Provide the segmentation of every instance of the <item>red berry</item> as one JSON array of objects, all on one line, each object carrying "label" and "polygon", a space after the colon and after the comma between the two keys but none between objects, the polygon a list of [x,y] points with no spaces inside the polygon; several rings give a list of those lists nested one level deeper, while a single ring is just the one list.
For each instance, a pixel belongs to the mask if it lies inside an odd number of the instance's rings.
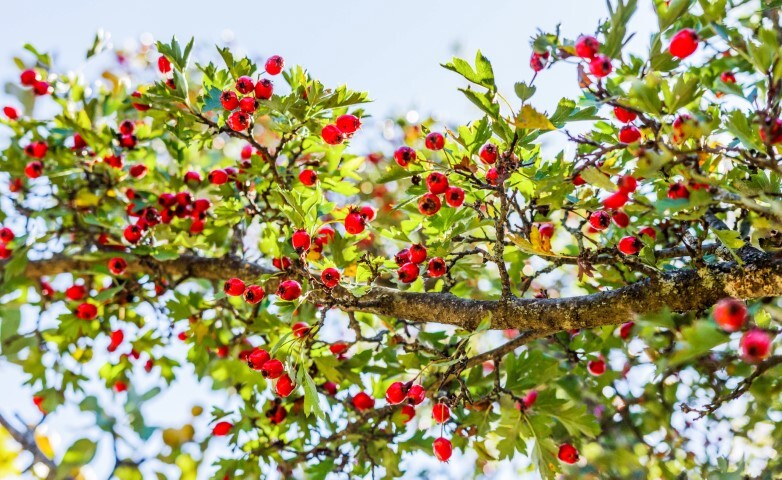
[{"label": "red berry", "polygon": [[493,167],[487,171],[486,176],[486,180],[490,185],[494,185],[495,186],[499,184],[499,170]]},{"label": "red berry", "polygon": [[231,278],[224,283],[223,289],[226,295],[233,296],[239,296],[243,295],[246,288],[245,283],[241,280],[237,278]]},{"label": "red berry", "polygon": [[232,423],[225,421],[221,421],[216,424],[213,428],[213,436],[225,436],[229,434],[233,427]]},{"label": "red berry", "polygon": [[302,184],[306,186],[310,186],[314,185],[317,181],[318,177],[316,172],[312,170],[306,169],[301,171],[298,178]]},{"label": "red berry", "polygon": [[450,417],[450,410],[448,406],[442,403],[438,403],[433,406],[432,414],[434,419],[436,423],[445,423]]},{"label": "red berry", "polygon": [[208,179],[211,184],[216,185],[221,185],[227,183],[228,179],[228,174],[224,170],[220,169],[216,169],[211,171],[208,175]]},{"label": "red berry", "polygon": [[40,76],[35,70],[29,69],[23,71],[20,76],[20,81],[23,86],[32,86],[42,78]]},{"label": "red berry", "polygon": [[577,174],[572,180],[573,185],[576,186],[580,186],[586,184],[586,181],[582,178],[580,174]]},{"label": "red berry", "polygon": [[236,90],[243,94],[247,94],[253,91],[254,85],[254,81],[248,76],[242,76],[237,79],[235,86]]},{"label": "red berry", "polygon": [[415,410],[413,406],[411,405],[404,405],[400,410],[400,412],[403,417],[403,422],[406,423],[413,419],[415,415]]},{"label": "red berry", "polygon": [[619,331],[619,335],[623,340],[627,340],[629,337],[635,324],[633,324],[635,323],[631,321],[625,323],[620,326]]},{"label": "red berry", "polygon": [[612,219],[615,224],[621,228],[626,228],[629,224],[630,220],[628,215],[622,211],[615,211],[612,215]]},{"label": "red berry", "polygon": [[360,392],[352,398],[352,403],[355,408],[359,411],[363,411],[374,408],[375,403],[375,399],[366,393],[364,392]]},{"label": "red berry", "polygon": [[425,145],[427,149],[432,150],[440,150],[444,148],[444,139],[443,135],[438,132],[431,132],[426,136],[425,141]]},{"label": "red berry", "polygon": [[162,207],[167,208],[174,206],[177,202],[177,196],[171,193],[163,193],[158,196],[158,202]]},{"label": "red berry", "polygon": [[234,91],[226,90],[221,93],[220,101],[224,109],[231,111],[235,109],[239,106],[239,101],[238,97]]},{"label": "red berry", "polygon": [[171,70],[171,63],[168,59],[167,57],[161,55],[158,59],[157,63],[160,73],[165,74],[169,73]]},{"label": "red berry", "polygon": [[689,191],[686,186],[679,182],[670,185],[668,190],[667,195],[669,199],[680,199],[684,198],[685,199],[689,198]]},{"label": "red berry", "polygon": [[121,330],[116,330],[111,332],[110,339],[110,343],[107,349],[110,352],[114,352],[124,339],[124,332]]},{"label": "red berry", "polygon": [[637,180],[631,175],[622,175],[617,181],[617,185],[620,191],[627,193],[631,193],[635,191],[637,187]]},{"label": "red berry", "polygon": [[587,59],[591,59],[597,55],[599,48],[599,42],[595,37],[587,35],[580,35],[576,41],[574,46],[576,54],[579,57]]},{"label": "red berry", "polygon": [[284,60],[280,55],[275,55],[268,58],[265,64],[265,68],[266,72],[270,75],[276,75],[280,73],[284,67]]},{"label": "red berry", "polygon": [[442,462],[447,462],[450,458],[452,454],[452,446],[451,442],[443,437],[440,437],[433,441],[433,450],[436,458]]},{"label": "red berry", "polygon": [[0,259],[4,260],[10,258],[12,254],[13,250],[8,248],[5,244],[0,244]]},{"label": "red berry", "polygon": [[127,267],[127,263],[124,259],[119,257],[111,258],[108,263],[108,267],[110,271],[113,275],[120,275],[124,273]]},{"label": "red berry", "polygon": [[124,230],[123,235],[126,240],[130,243],[134,244],[138,242],[141,238],[143,234],[142,230],[139,226],[135,225],[128,225]]},{"label": "red berry", "polygon": [[444,196],[446,204],[450,206],[455,208],[460,206],[463,204],[465,196],[464,190],[458,187],[450,186],[446,191]]},{"label": "red berry", "polygon": [[[134,108],[139,111],[146,111],[150,109],[150,105],[144,104],[132,102],[133,103],[131,103]],[[132,99],[133,98],[139,98],[141,97],[141,93],[137,91],[136,91],[131,94]]]},{"label": "red berry", "polygon": [[626,193],[621,190],[608,196],[603,202],[603,207],[604,207],[610,210],[615,210],[623,207],[625,203],[629,200]]},{"label": "red berry", "polygon": [[296,322],[292,327],[292,332],[294,337],[298,338],[302,338],[306,337],[309,333],[310,329],[309,325],[305,322]]},{"label": "red berry", "polygon": [[193,209],[195,213],[203,213],[208,211],[211,207],[211,202],[207,199],[204,198],[200,199],[196,199],[193,203]]},{"label": "red berry", "polygon": [[[759,136],[764,143],[768,143],[772,145],[777,144],[782,142],[782,118],[773,119],[767,118],[759,127]],[[771,140],[767,142],[767,131]]]},{"label": "red berry", "polygon": [[641,134],[640,130],[636,127],[632,125],[624,125],[620,130],[618,137],[620,142],[628,144],[633,143],[637,141],[641,138]]},{"label": "red berry", "polygon": [[45,156],[48,151],[48,146],[45,142],[39,141],[35,141],[27,145],[24,150],[26,155],[33,158],[37,159],[41,159]]},{"label": "red berry", "polygon": [[318,234],[318,238],[323,245],[327,244],[334,239],[335,235],[335,231],[331,227],[327,226],[324,226],[319,229]]},{"label": "red berry", "polygon": [[254,348],[247,357],[247,362],[249,367],[254,370],[260,370],[266,362],[270,361],[270,355],[266,350],[259,348]]},{"label": "red berry", "polygon": [[325,287],[330,289],[335,287],[339,283],[341,275],[337,269],[331,267],[325,269],[321,274],[321,279]]},{"label": "red berry", "polygon": [[757,363],[763,360],[769,356],[771,349],[771,338],[767,332],[756,328],[745,333],[742,337],[740,343],[740,347],[742,358],[749,363]]},{"label": "red berry", "polygon": [[716,323],[724,330],[728,332],[734,332],[740,330],[746,322],[747,316],[747,307],[743,301],[733,298],[724,298],[717,303],[714,309],[714,318]]},{"label": "red berry", "polygon": [[114,391],[118,393],[121,393],[126,391],[128,387],[126,382],[120,380],[116,380],[113,386]]},{"label": "red berry", "polygon": [[257,99],[263,100],[267,100],[271,98],[273,94],[273,84],[270,80],[266,79],[260,79],[256,85],[254,92]]},{"label": "red berry", "polygon": [[419,198],[418,205],[418,209],[420,213],[427,216],[431,216],[435,214],[440,210],[441,206],[441,202],[438,196],[431,193],[427,193]]},{"label": "red berry", "polygon": [[411,257],[409,249],[406,248],[401,250],[395,255],[394,259],[398,266],[404,265],[405,264],[411,262]]},{"label": "red berry", "polygon": [[148,170],[146,166],[142,164],[136,164],[131,167],[129,171],[130,175],[135,178],[143,178],[146,174]]},{"label": "red berry", "polygon": [[491,143],[487,143],[480,148],[479,155],[481,159],[484,164],[493,164],[496,162],[498,155],[498,150],[497,146]]},{"label": "red berry", "polygon": [[375,209],[368,205],[365,205],[360,208],[359,212],[366,222],[370,222],[375,219],[376,215],[376,213]]},{"label": "red berry", "polygon": [[579,459],[579,454],[576,448],[570,444],[566,443],[559,446],[558,456],[559,460],[563,462],[568,464],[572,464],[576,463]]},{"label": "red berry", "polygon": [[613,110],[616,117],[619,121],[623,123],[627,123],[631,122],[637,118],[637,114],[633,112],[617,106]]},{"label": "red berry", "polygon": [[82,320],[91,320],[97,317],[97,308],[95,305],[88,303],[82,303],[76,307],[75,314],[76,317]]},{"label": "red berry", "polygon": [[193,200],[193,199],[192,195],[188,192],[180,192],[176,194],[176,199],[178,204],[184,207],[186,207],[192,204]]},{"label": "red berry", "polygon": [[533,406],[537,399],[538,395],[538,394],[537,390],[532,390],[526,394],[523,398],[523,402],[525,409],[529,409]]},{"label": "red berry", "polygon": [[239,106],[240,110],[246,113],[251,114],[255,112],[257,108],[258,104],[256,99],[252,97],[243,97],[239,102]]},{"label": "red berry", "polygon": [[385,395],[386,399],[389,404],[398,404],[405,400],[406,396],[406,391],[403,382],[393,382],[388,388]]},{"label": "red berry", "polygon": [[14,240],[15,236],[15,235],[11,229],[7,227],[4,227],[0,228],[0,242],[3,243],[9,243]]},{"label": "red berry", "polygon": [[242,149],[240,155],[242,160],[250,160],[253,154],[253,146],[250,144],[246,144]]},{"label": "red berry", "polygon": [[283,374],[277,381],[275,385],[275,391],[279,396],[284,398],[289,396],[297,386],[295,384],[288,374]]},{"label": "red berry", "polygon": [[264,362],[260,369],[261,373],[265,378],[274,379],[279,378],[284,372],[284,365],[280,360],[276,359],[271,359],[265,362]]},{"label": "red berry", "polygon": [[414,244],[409,247],[410,261],[416,264],[420,264],[426,260],[427,254],[427,250],[423,245],[419,244]]},{"label": "red berry", "polygon": [[603,358],[601,356],[599,359],[590,361],[587,364],[587,368],[590,374],[594,376],[599,376],[606,372],[606,364]]},{"label": "red berry", "polygon": [[343,133],[339,129],[336,125],[330,124],[324,127],[321,132],[321,136],[325,143],[332,145],[337,145],[343,143],[345,138]]},{"label": "red berry", "polygon": [[634,236],[626,236],[619,240],[618,247],[620,252],[626,255],[636,255],[644,246],[643,242]]},{"label": "red berry", "polygon": [[311,238],[307,231],[303,229],[295,231],[292,237],[292,245],[294,249],[297,253],[301,254],[305,252],[310,249],[311,243]]},{"label": "red berry", "polygon": [[330,352],[335,355],[341,355],[345,353],[350,347],[350,345],[344,342],[335,342],[329,346]]},{"label": "red berry", "polygon": [[256,304],[260,302],[264,298],[265,294],[264,290],[261,286],[257,285],[252,285],[247,287],[243,294],[245,301],[250,304]]},{"label": "red berry", "polygon": [[86,288],[81,285],[74,285],[65,290],[65,295],[69,300],[76,301],[82,300],[86,295]]},{"label": "red berry", "polygon": [[14,108],[10,106],[5,106],[3,109],[3,113],[11,120],[17,120],[19,116],[18,111]]},{"label": "red berry", "polygon": [[398,165],[403,167],[407,167],[410,163],[416,160],[417,155],[416,151],[412,148],[407,146],[402,146],[397,149],[394,154],[394,158]]},{"label": "red berry", "polygon": [[529,63],[532,70],[536,72],[543,70],[547,61],[548,57],[548,51],[544,54],[540,54],[536,52],[533,52],[530,58],[530,62]]},{"label": "red berry", "polygon": [[650,237],[654,240],[656,240],[656,231],[653,227],[645,226],[646,227],[642,227],[638,230],[640,235],[645,235]]},{"label": "red berry", "polygon": [[589,218],[589,222],[592,228],[598,231],[602,231],[606,229],[610,226],[611,216],[607,212],[600,210],[592,213]]},{"label": "red berry", "polygon": [[428,266],[428,273],[430,277],[439,277],[445,274],[447,270],[446,262],[440,257],[435,257],[430,260]]},{"label": "red berry", "polygon": [[246,112],[240,111],[234,111],[228,116],[227,123],[230,128],[235,131],[242,131],[246,130],[249,126],[250,122],[250,116]]},{"label": "red berry", "polygon": [[432,172],[427,176],[426,181],[427,188],[430,193],[437,195],[444,193],[449,187],[448,179],[444,174],[437,172]]},{"label": "red berry", "polygon": [[338,387],[334,382],[328,381],[323,384],[323,388],[328,394],[332,396],[336,395],[337,391],[338,391]]},{"label": "red berry", "polygon": [[336,125],[339,130],[346,135],[350,135],[357,131],[361,127],[361,122],[359,118],[353,115],[345,114],[338,117],[336,121]]},{"label": "red berry", "polygon": [[730,71],[726,71],[726,72],[721,73],[720,78],[724,83],[729,84],[734,84],[736,83],[736,79],[734,74]]},{"label": "red berry", "polygon": [[676,33],[672,39],[669,48],[671,55],[679,59],[683,59],[694,53],[698,46],[699,38],[698,34],[692,28],[685,28]]},{"label": "red berry", "polygon": [[355,235],[360,233],[364,231],[365,227],[365,220],[363,216],[358,212],[353,211],[347,215],[344,221],[344,225],[347,233]]},{"label": "red berry", "polygon": [[51,93],[52,89],[50,84],[45,81],[37,81],[33,86],[33,93],[38,96],[42,96]]},{"label": "red berry", "polygon": [[289,258],[287,257],[282,257],[280,258],[274,258],[272,261],[273,266],[278,269],[281,270],[286,270],[291,267],[291,262]]},{"label": "red berry", "polygon": [[407,394],[408,398],[413,405],[418,405],[424,401],[426,392],[424,388],[420,384],[416,384],[411,386],[408,390]]},{"label": "red berry", "polygon": [[601,78],[605,77],[611,73],[613,68],[612,65],[611,60],[607,55],[599,54],[594,56],[591,60],[589,66],[590,73],[596,77]]},{"label": "red berry", "polygon": [[301,286],[297,281],[291,280],[284,281],[278,286],[277,295],[284,300],[289,301],[296,300],[300,296],[302,291]]},{"label": "red berry", "polygon": [[553,235],[554,231],[554,227],[552,223],[545,222],[547,223],[542,223],[538,226],[538,230],[539,234],[542,239],[550,239]]},{"label": "red berry", "polygon": [[184,181],[189,187],[194,188],[198,187],[202,183],[203,179],[199,173],[194,171],[187,171],[184,177]]},{"label": "red berry", "polygon": [[400,267],[397,272],[399,280],[403,283],[411,283],[417,279],[419,274],[419,266],[411,262],[408,262]]}]

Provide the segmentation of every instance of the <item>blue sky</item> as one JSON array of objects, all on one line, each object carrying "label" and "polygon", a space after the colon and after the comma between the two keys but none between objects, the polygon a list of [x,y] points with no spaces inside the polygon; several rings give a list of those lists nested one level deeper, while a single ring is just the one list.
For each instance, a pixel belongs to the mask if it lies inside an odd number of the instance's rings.
[{"label": "blue sky", "polygon": [[[574,37],[581,33],[593,33],[599,19],[608,15],[603,0],[492,1],[438,0],[423,1],[401,0],[390,2],[351,0],[339,2],[237,2],[193,1],[185,2],[137,0],[130,2],[83,0],[75,2],[40,0],[35,2],[3,1],[3,26],[0,30],[0,69],[2,81],[18,77],[11,58],[22,53],[22,44],[30,42],[40,49],[54,53],[57,67],[77,71],[96,31],[101,28],[110,33],[116,46],[136,40],[146,32],[159,39],[195,37],[203,46],[232,38],[233,44],[256,56],[282,55],[289,64],[302,64],[327,85],[348,84],[351,88],[368,91],[375,102],[366,108],[376,118],[415,109],[448,121],[465,121],[477,117],[477,111],[456,89],[463,84],[457,75],[438,66],[456,54],[472,58],[478,48],[492,61],[501,91],[513,98],[513,82],[531,79],[529,38],[540,28],[551,31],[560,22],[564,36]],[[533,105],[551,111],[561,97],[578,97],[575,67],[562,65],[545,72],[536,82],[538,89]],[[4,416],[17,411],[30,421],[38,417],[30,402],[31,391],[20,388],[24,378],[14,369],[0,364],[0,384],[11,386],[0,407]],[[176,424],[186,420],[192,400],[183,403],[181,398],[202,391],[190,381],[158,400],[151,415],[157,424]],[[66,446],[89,421],[70,410],[52,418],[51,426],[60,433]],[[635,46],[645,44],[648,30],[654,21],[651,1],[643,1],[630,29],[642,32],[634,42]],[[452,474],[459,474],[460,461],[452,462]],[[100,474],[105,462],[98,462],[98,479]],[[111,455],[102,446],[99,454]]]}]

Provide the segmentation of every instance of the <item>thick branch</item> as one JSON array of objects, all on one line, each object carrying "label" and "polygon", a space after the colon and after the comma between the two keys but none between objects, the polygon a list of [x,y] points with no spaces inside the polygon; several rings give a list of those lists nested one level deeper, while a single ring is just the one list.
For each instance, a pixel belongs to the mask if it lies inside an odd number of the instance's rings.
[{"label": "thick branch", "polygon": [[[343,289],[335,289],[332,298],[319,291],[311,292],[309,299],[314,302],[331,304],[345,311],[363,312],[421,322],[449,324],[472,330],[490,314],[493,329],[515,328],[524,331],[555,331],[619,324],[633,319],[636,315],[658,311],[667,307],[673,311],[682,312],[706,309],[725,296],[747,299],[782,296],[782,259],[750,249],[742,254],[744,266],[731,262],[724,262],[699,269],[685,269],[646,279],[619,289],[576,297],[544,299],[528,299],[514,298],[507,302],[461,298],[448,293],[417,293],[376,286],[359,299]],[[250,279],[271,272],[266,268],[231,257],[213,259],[193,256],[184,256],[172,261],[158,261],[148,257],[129,264],[130,272],[154,273],[160,271],[170,274],[221,281],[234,276]],[[28,264],[26,274],[33,278],[43,275],[88,270],[90,262],[57,256],[50,260],[34,261]]]}]

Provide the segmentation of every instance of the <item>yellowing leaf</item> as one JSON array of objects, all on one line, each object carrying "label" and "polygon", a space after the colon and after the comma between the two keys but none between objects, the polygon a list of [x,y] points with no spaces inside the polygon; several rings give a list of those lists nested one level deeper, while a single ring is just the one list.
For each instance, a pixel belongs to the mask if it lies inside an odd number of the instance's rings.
[{"label": "yellowing leaf", "polygon": [[35,442],[39,449],[46,457],[50,458],[54,458],[54,453],[49,437],[41,433],[36,430],[34,434],[34,438]]},{"label": "yellowing leaf", "polygon": [[547,116],[539,112],[529,105],[525,104],[516,119],[515,122],[516,127],[527,129],[552,130],[556,129]]},{"label": "yellowing leaf", "polygon": [[540,251],[547,253],[551,253],[551,241],[550,237],[541,237],[538,225],[533,225],[530,235],[530,240],[531,244],[535,250]]}]

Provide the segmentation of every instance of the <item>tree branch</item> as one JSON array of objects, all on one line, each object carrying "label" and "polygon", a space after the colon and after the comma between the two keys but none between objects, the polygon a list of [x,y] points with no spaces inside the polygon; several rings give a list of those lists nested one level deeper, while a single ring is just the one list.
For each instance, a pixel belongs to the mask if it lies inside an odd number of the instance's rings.
[{"label": "tree branch", "polygon": [[47,479],[54,479],[56,476],[56,466],[53,461],[43,454],[36,444],[32,430],[22,431],[13,426],[6,418],[0,415],[0,424],[4,429],[8,431],[12,438],[25,450],[33,455],[33,465],[37,463],[42,463],[48,468]]}]

